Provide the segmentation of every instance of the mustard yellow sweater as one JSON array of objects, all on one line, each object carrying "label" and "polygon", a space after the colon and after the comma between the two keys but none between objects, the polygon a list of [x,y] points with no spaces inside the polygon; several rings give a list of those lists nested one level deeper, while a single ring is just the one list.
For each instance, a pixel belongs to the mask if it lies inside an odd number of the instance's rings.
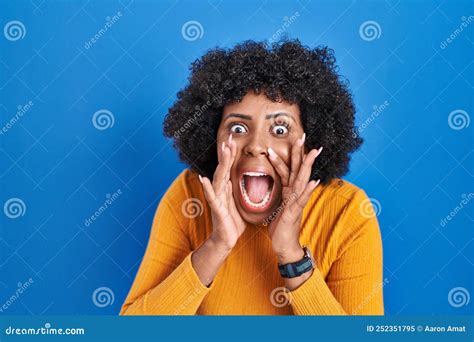
[{"label": "mustard yellow sweater", "polygon": [[317,266],[309,279],[296,289],[284,294],[284,279],[280,277],[277,266],[277,260],[264,226],[249,225],[219,271],[210,287],[203,286],[192,266],[191,253],[201,245],[212,232],[210,210],[206,203],[201,184],[195,173],[185,170],[172,184],[162,199],[156,213],[146,251],[131,289],[120,311],[120,315],[191,315],[195,314],[214,315],[379,315],[383,314],[382,250],[379,226],[371,205],[364,191],[344,180],[337,179],[316,188],[304,210],[300,238],[301,245],[306,245],[311,251]]}]

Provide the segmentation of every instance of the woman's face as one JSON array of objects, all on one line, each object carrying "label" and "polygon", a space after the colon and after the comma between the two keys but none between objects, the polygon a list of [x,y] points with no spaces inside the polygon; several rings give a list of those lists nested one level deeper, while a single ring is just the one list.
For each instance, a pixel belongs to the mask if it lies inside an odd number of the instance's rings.
[{"label": "woman's face", "polygon": [[290,104],[286,102],[273,102],[263,94],[258,95],[253,92],[248,92],[241,102],[225,105],[222,118],[217,135],[217,146],[221,146],[222,142],[227,141],[231,133],[237,146],[237,154],[231,169],[231,178],[233,189],[233,194],[237,209],[244,220],[253,224],[260,224],[276,211],[281,202],[282,184],[279,176],[268,159],[268,148],[272,148],[279,157],[288,165],[290,161],[290,150],[295,141],[304,134],[299,108],[297,104]]}]

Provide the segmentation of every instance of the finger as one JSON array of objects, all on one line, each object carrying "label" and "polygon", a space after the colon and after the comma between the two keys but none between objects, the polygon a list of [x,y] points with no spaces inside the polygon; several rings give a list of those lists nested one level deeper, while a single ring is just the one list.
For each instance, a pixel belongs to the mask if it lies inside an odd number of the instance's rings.
[{"label": "finger", "polygon": [[227,147],[224,141],[220,147],[221,151],[221,161],[218,165],[214,173],[213,178],[213,182],[212,182],[214,190],[217,196],[224,193],[227,182],[230,176],[230,164],[231,152],[228,146]]},{"label": "finger", "polygon": [[233,138],[232,134],[230,134],[228,142],[228,144],[231,150],[231,162],[230,166],[231,168],[235,160],[237,152],[237,145],[233,139]]},{"label": "finger", "polygon": [[205,197],[211,208],[211,209],[215,209],[219,207],[219,203],[217,197],[215,193],[212,185],[210,181],[207,177],[203,177],[200,175],[198,175],[199,179],[203,186],[204,192]]},{"label": "finger", "polygon": [[233,136],[231,133],[228,138],[225,145],[230,151],[230,162],[229,162],[226,174],[227,178],[226,181],[230,180],[230,170],[235,160],[235,159],[237,152],[237,146],[234,140],[233,141]]},{"label": "finger", "polygon": [[303,192],[297,199],[294,203],[301,209],[303,209],[306,205],[310,198],[315,188],[319,185],[320,181],[320,179],[316,180],[318,181],[313,180],[308,183],[305,188]]},{"label": "finger", "polygon": [[[218,156],[218,163],[222,162],[222,143],[217,145],[218,149],[217,148]],[[230,142],[232,141],[232,134],[230,134],[227,140],[227,145],[230,146]]]},{"label": "finger", "polygon": [[289,176],[289,169],[288,167],[282,159],[270,148],[268,148],[268,157],[272,165],[276,170],[281,179],[282,185],[286,187],[289,183],[288,184]]},{"label": "finger", "polygon": [[234,221],[240,229],[241,230],[245,229],[245,225],[243,222],[242,218],[241,218],[237,208],[235,202],[233,195],[232,184],[229,180],[230,186],[229,196],[228,200],[229,206],[228,206],[230,214],[234,220]]},{"label": "finger", "polygon": [[229,200],[232,193],[232,184],[230,180],[227,182],[226,189],[226,201],[228,207],[229,204]]},{"label": "finger", "polygon": [[231,133],[227,141],[227,148],[229,149],[230,153],[230,159],[226,169],[225,176],[225,181],[228,182],[230,181],[230,176],[232,165],[234,164],[237,152],[237,146],[235,142],[234,140],[233,142],[233,136]]},{"label": "finger", "polygon": [[230,199],[229,197],[229,211],[233,218],[235,218],[239,216],[240,215],[236,207],[235,202],[232,196]]},{"label": "finger", "polygon": [[320,154],[322,150],[322,146],[321,148],[317,150],[315,149],[311,150],[305,157],[295,181],[294,180],[293,188],[298,194],[302,192],[309,180],[311,174],[312,166],[315,160]]},{"label": "finger", "polygon": [[319,156],[322,150],[322,146],[321,148],[317,150],[315,149],[311,150],[305,157],[297,177],[295,181],[294,188],[298,190],[299,192],[303,190],[308,182],[311,174],[312,167],[316,158]]},{"label": "finger", "polygon": [[289,179],[289,185],[291,186],[293,183],[295,179],[298,174],[302,161],[305,137],[305,132],[302,137],[302,138],[296,140],[292,147],[291,154],[291,169]]},{"label": "finger", "polygon": [[222,162],[222,142],[221,144],[217,143],[216,142],[217,146],[217,150],[218,160],[218,164]]}]

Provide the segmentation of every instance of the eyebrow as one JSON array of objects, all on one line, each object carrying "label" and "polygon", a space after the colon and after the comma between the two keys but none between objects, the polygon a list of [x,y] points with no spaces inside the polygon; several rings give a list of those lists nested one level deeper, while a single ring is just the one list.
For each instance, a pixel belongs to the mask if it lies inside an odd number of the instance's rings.
[{"label": "eyebrow", "polygon": [[[244,114],[236,113],[230,113],[223,119],[226,120],[233,117],[239,118],[247,120],[252,120],[252,116]],[[287,113],[283,112],[278,112],[280,113],[268,114],[265,117],[265,119],[274,119],[280,116],[285,116],[291,118],[292,120],[296,122],[296,121],[293,116]]]},{"label": "eyebrow", "polygon": [[231,113],[227,115],[225,115],[227,116],[223,119],[226,120],[233,117],[249,120],[252,120],[252,117],[249,115],[237,113]]},{"label": "eyebrow", "polygon": [[266,115],[265,119],[274,119],[280,116],[283,116],[291,118],[296,124],[296,121],[292,115],[288,113],[284,112],[280,112],[278,113],[270,114]]}]

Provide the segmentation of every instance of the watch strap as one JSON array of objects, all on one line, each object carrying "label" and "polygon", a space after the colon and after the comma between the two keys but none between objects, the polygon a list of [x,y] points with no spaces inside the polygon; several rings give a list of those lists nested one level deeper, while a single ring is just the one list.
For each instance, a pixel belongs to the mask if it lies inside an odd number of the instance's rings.
[{"label": "watch strap", "polygon": [[304,255],[303,259],[293,263],[283,264],[278,264],[278,268],[281,276],[285,278],[292,278],[300,276],[305,273],[313,269],[314,267],[312,259],[307,247],[303,247]]}]

